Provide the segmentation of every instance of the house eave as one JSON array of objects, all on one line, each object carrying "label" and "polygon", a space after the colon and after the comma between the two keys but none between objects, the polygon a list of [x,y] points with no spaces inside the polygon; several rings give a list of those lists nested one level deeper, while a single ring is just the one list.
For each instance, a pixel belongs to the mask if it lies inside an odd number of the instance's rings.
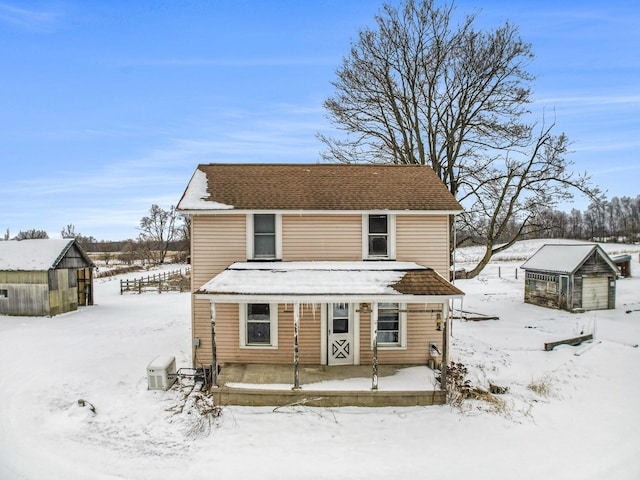
[{"label": "house eave", "polygon": [[196,299],[208,300],[213,303],[273,303],[290,304],[294,303],[305,304],[340,303],[442,303],[451,299],[462,299],[465,294],[438,295],[373,294],[342,294],[338,293],[328,294],[258,294],[209,293],[197,292],[194,295]]},{"label": "house eave", "polygon": [[400,215],[400,214],[425,215],[460,215],[464,210],[391,210],[381,209],[359,210],[317,210],[295,209],[237,209],[229,208],[227,209],[178,209],[182,214],[197,215],[225,215],[252,214],[260,212],[265,212],[278,214],[297,215],[317,215],[321,214],[330,215],[360,215],[364,213],[380,213]]}]

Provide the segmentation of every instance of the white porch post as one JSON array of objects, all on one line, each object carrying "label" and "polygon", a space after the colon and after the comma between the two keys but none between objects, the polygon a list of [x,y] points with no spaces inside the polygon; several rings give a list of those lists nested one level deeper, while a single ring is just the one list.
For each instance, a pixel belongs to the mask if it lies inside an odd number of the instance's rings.
[{"label": "white porch post", "polygon": [[[217,387],[217,375],[218,371],[217,366],[216,338],[215,326],[216,322],[216,308],[215,304],[212,300],[210,303],[211,313],[211,338],[212,358],[212,362],[211,366],[212,370],[211,376],[212,386]],[[202,372],[205,374],[206,378],[206,372]]]},{"label": "white porch post", "polygon": [[377,341],[378,319],[378,302],[372,302],[371,319],[371,332],[373,344],[372,373],[372,390],[376,391],[378,388],[378,371],[377,348]]},{"label": "white porch post", "polygon": [[293,389],[300,389],[299,380],[299,349],[298,344],[299,322],[299,313],[300,303],[293,303],[294,335],[294,384]]}]

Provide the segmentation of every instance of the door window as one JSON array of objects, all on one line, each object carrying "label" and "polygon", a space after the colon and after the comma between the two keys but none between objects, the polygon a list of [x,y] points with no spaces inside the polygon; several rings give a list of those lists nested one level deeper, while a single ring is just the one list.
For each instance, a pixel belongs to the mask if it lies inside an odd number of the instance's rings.
[{"label": "door window", "polygon": [[333,304],[332,330],[334,334],[343,334],[349,332],[349,317],[348,304]]}]

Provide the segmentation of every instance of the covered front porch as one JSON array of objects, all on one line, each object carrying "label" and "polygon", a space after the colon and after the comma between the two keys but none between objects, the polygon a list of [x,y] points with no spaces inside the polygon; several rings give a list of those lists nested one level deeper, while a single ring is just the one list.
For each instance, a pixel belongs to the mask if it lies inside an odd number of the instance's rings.
[{"label": "covered front porch", "polygon": [[372,389],[373,365],[343,365],[339,366],[317,365],[300,365],[298,371],[299,388],[294,388],[294,372],[291,365],[247,364],[231,364],[221,367],[217,378],[218,384],[212,391],[218,405],[277,406],[300,405],[330,407],[349,406],[400,406],[433,405],[445,403],[446,397],[436,376],[440,373],[426,366],[404,365],[377,365],[377,389]]},{"label": "covered front porch", "polygon": [[266,405],[310,404],[328,406],[362,405],[371,406],[431,405],[445,402],[446,396],[439,386],[433,368],[441,368],[441,376],[446,379],[449,320],[449,301],[462,295],[460,291],[431,269],[409,262],[258,262],[234,264],[196,291],[196,297],[209,300],[211,309],[211,357],[213,390],[219,404]]}]

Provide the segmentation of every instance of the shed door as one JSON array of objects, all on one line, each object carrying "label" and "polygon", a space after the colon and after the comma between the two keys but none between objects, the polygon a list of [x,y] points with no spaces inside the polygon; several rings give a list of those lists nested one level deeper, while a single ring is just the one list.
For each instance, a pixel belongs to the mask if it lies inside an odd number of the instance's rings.
[{"label": "shed door", "polygon": [[560,278],[559,304],[560,308],[565,309],[569,308],[569,301],[568,303],[569,295],[569,277],[567,276],[561,275]]},{"label": "shed door", "polygon": [[91,290],[92,286],[92,277],[90,268],[83,268],[77,270],[77,281],[78,303],[79,306],[93,305],[93,295]]},{"label": "shed door", "polygon": [[583,277],[582,300],[582,308],[586,310],[591,310],[608,309],[608,277]]}]

